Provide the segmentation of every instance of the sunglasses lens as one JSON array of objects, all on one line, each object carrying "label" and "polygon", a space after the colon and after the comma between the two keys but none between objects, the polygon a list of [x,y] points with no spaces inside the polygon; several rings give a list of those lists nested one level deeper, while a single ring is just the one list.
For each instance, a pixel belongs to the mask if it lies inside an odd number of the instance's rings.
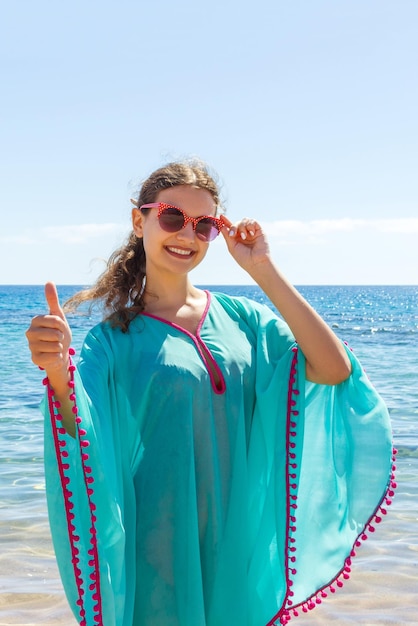
[{"label": "sunglasses lens", "polygon": [[[160,226],[164,231],[172,233],[182,230],[185,224],[185,218],[181,210],[175,207],[167,207],[162,210],[159,215],[159,220]],[[201,241],[209,242],[215,239],[219,233],[218,221],[214,218],[210,217],[203,217],[197,221],[195,231],[196,235]]]},{"label": "sunglasses lens", "polygon": [[175,208],[170,207],[166,208],[161,212],[159,220],[161,228],[167,232],[176,232],[182,229],[184,225],[184,219],[183,214],[179,210]]},{"label": "sunglasses lens", "polygon": [[196,227],[196,235],[202,240],[206,242],[212,241],[219,235],[219,230],[217,225],[217,221],[209,217],[200,219]]}]

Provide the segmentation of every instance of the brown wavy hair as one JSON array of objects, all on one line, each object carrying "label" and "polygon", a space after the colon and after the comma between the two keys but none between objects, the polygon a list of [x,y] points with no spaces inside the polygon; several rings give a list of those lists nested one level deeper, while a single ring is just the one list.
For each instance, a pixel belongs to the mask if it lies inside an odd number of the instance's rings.
[{"label": "brown wavy hair", "polygon": [[[64,308],[65,312],[73,312],[77,307],[86,302],[90,303],[90,308],[95,304],[100,304],[104,310],[104,319],[110,321],[113,326],[120,327],[123,332],[127,332],[130,323],[144,308],[144,292],[146,260],[142,237],[138,238],[132,230],[124,244],[113,252],[109,259],[105,270],[92,286],[76,293],[65,303]],[[205,164],[199,161],[172,162],[156,170],[143,182],[137,199],[131,201],[137,206],[154,202],[159,192],[165,189],[182,185],[188,185],[209,191],[214,199],[218,213],[221,207],[219,187],[213,175]]]}]

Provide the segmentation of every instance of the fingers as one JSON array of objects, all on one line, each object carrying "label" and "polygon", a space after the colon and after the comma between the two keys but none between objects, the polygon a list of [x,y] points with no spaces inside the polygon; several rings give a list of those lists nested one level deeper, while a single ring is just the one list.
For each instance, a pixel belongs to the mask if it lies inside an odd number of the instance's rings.
[{"label": "fingers", "polygon": [[62,352],[66,343],[68,343],[68,336],[69,334],[67,325],[62,321],[47,315],[43,316],[38,316],[33,319],[26,333],[30,348],[32,352]]},{"label": "fingers", "polygon": [[225,214],[222,214],[220,217],[222,221],[227,228],[230,228],[232,226],[232,222],[229,220]]},{"label": "fingers", "polygon": [[62,330],[56,327],[48,326],[49,321],[54,319],[49,316],[39,316],[33,319],[29,328],[26,333],[28,344],[31,354],[33,363],[44,369],[57,368],[62,367],[66,361],[68,349],[68,340],[66,330],[62,321]]},{"label": "fingers", "polygon": [[225,224],[228,236],[232,238],[236,238],[245,241],[251,242],[261,230],[260,226],[254,219],[248,218],[244,218],[234,225],[225,216],[221,216]]},{"label": "fingers", "polygon": [[49,310],[50,315],[56,315],[62,319],[66,319],[64,313],[60,305],[59,300],[58,293],[55,284],[51,282],[47,282],[45,286],[45,295]]}]

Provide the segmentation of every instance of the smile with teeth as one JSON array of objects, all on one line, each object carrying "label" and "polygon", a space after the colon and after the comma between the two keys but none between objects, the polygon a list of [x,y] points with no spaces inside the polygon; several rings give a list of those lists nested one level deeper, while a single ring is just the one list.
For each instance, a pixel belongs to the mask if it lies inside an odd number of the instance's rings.
[{"label": "smile with teeth", "polygon": [[168,246],[166,247],[168,251],[182,256],[191,256],[194,252],[191,250],[187,250],[175,247]]}]

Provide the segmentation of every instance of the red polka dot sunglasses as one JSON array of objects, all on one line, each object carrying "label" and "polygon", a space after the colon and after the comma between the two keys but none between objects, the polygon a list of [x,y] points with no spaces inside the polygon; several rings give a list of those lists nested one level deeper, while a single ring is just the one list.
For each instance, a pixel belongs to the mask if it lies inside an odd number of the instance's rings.
[{"label": "red polka dot sunglasses", "polygon": [[205,215],[197,218],[189,217],[181,208],[165,203],[162,202],[158,203],[152,203],[141,205],[139,210],[157,208],[158,210],[157,218],[158,218],[160,227],[166,232],[173,233],[181,230],[186,227],[187,223],[191,221],[194,232],[199,239],[205,242],[211,242],[218,236],[224,224],[222,218]]}]

